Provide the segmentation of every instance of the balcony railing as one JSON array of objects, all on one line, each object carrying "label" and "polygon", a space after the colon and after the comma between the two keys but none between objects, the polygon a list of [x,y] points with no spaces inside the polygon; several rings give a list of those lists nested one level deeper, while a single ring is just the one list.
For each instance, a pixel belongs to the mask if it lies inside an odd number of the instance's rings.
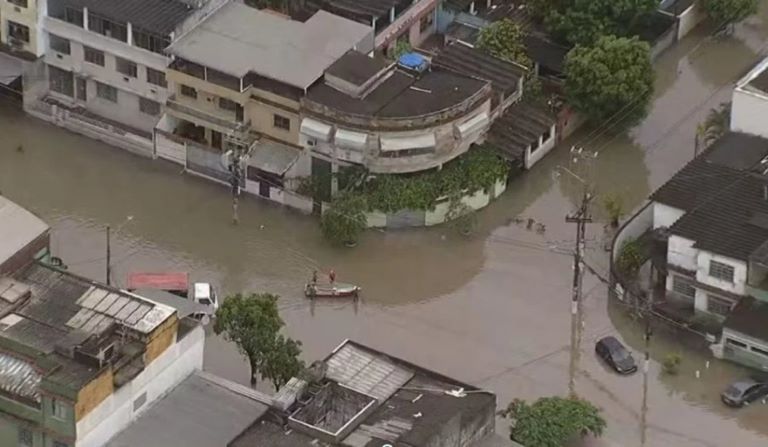
[{"label": "balcony railing", "polygon": [[244,122],[238,120],[238,116],[234,113],[232,113],[230,118],[223,118],[222,115],[218,115],[207,111],[192,107],[177,100],[176,95],[172,95],[167,102],[167,108],[192,117],[202,121],[211,123],[217,126],[233,130],[237,130],[241,128],[251,126],[249,121]]}]

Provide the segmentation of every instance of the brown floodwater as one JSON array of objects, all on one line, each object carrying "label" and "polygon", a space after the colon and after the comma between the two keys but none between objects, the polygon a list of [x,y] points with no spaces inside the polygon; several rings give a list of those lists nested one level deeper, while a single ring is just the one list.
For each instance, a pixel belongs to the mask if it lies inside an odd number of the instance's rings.
[{"label": "brown floodwater", "polygon": [[[507,193],[480,214],[477,234],[463,238],[448,227],[391,232],[368,231],[356,249],[335,249],[322,240],[315,219],[250,197],[241,201],[239,226],[231,226],[228,190],[182,173],[179,166],[143,159],[43,123],[0,106],[0,192],[40,215],[53,226],[53,249],[76,272],[104,280],[105,225],[120,229],[113,238],[114,281],[121,285],[129,272],[140,270],[187,270],[195,280],[212,282],[225,292],[269,292],[278,294],[288,335],[302,340],[306,360],[323,357],[344,338],[352,338],[498,393],[500,407],[515,397],[530,398],[567,392],[571,258],[567,255],[575,230],[563,221],[580,196],[582,186],[558,169],[561,165],[591,178],[599,194],[619,193],[629,211],[692,157],[694,129],[710,108],[729,98],[732,83],[760,59],[768,34],[765,7],[761,15],[742,25],[731,39],[705,39],[700,33],[685,40],[658,61],[657,95],[647,119],[629,133],[583,131],[561,145],[532,170],[511,182]],[[761,403],[736,412],[723,408],[717,397],[725,385],[745,371],[683,347],[663,334],[655,337],[649,396],[649,446],[768,446],[768,409]],[[588,444],[598,446],[639,446],[638,426],[642,378],[611,375],[592,355],[592,342],[605,334],[619,334],[635,352],[642,349],[641,327],[618,306],[608,304],[604,285],[589,275],[585,280],[585,334],[578,391],[605,409],[609,426],[603,438]],[[313,269],[336,270],[339,279],[363,286],[362,302],[326,301],[310,306],[301,292]],[[247,366],[232,345],[210,333],[205,355],[205,369],[233,380],[247,382]],[[587,260],[601,273],[607,271],[601,223],[590,225]],[[682,370],[678,376],[662,375],[657,360],[672,351],[683,354]],[[568,150],[574,144],[600,153],[593,162],[575,161]],[[543,234],[525,228],[529,218],[546,226]],[[605,218],[597,208],[595,218]]]}]

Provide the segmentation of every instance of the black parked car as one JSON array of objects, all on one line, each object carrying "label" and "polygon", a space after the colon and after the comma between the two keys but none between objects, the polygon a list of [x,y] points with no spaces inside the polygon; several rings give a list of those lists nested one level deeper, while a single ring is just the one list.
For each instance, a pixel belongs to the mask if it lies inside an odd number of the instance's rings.
[{"label": "black parked car", "polygon": [[630,374],[637,371],[637,367],[634,359],[631,354],[619,340],[612,336],[608,336],[601,339],[596,343],[595,348],[596,353],[600,357],[610,366],[616,371],[621,374]]},{"label": "black parked car", "polygon": [[745,378],[731,384],[721,395],[721,400],[727,405],[733,407],[740,407],[759,399],[768,395],[768,383],[750,378]]}]

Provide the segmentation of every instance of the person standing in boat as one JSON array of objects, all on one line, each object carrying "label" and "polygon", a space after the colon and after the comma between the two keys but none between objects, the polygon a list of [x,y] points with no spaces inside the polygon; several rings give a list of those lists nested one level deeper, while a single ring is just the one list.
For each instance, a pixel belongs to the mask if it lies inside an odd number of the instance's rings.
[{"label": "person standing in boat", "polygon": [[314,287],[315,286],[317,285],[318,277],[318,273],[316,269],[313,271],[311,283]]},{"label": "person standing in boat", "polygon": [[334,285],[336,278],[336,274],[334,270],[332,269],[331,269],[328,276],[329,276],[329,278],[331,285]]}]

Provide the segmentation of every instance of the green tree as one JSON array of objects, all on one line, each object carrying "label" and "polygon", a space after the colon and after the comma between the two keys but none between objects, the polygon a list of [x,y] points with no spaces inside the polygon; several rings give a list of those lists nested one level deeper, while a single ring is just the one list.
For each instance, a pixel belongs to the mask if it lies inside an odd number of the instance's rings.
[{"label": "green tree", "polygon": [[408,53],[412,51],[412,47],[410,43],[407,38],[403,38],[397,40],[392,51],[393,56],[394,54],[394,59],[397,59],[404,54]]},{"label": "green tree", "polygon": [[600,410],[588,401],[578,398],[547,397],[539,399],[532,404],[516,399],[510,403],[507,409],[501,412],[502,416],[511,419],[511,439],[528,447],[561,447],[578,437],[583,437],[589,434],[597,437],[601,436],[606,426],[606,422],[600,414]]},{"label": "green tree", "polygon": [[644,116],[653,94],[654,74],[650,58],[650,50],[648,44],[635,38],[620,38],[613,36],[603,36],[593,47],[577,46],[568,53],[565,66],[566,80],[565,90],[568,101],[573,107],[595,123],[602,123],[611,118],[616,118],[624,124],[630,124]]},{"label": "green tree", "polygon": [[517,63],[528,68],[532,67],[532,63],[526,52],[523,41],[524,33],[520,26],[508,19],[504,19],[493,23],[481,30],[477,42],[477,47],[482,50],[492,55],[501,59]]},{"label": "green tree", "polygon": [[545,12],[544,21],[546,28],[560,40],[573,44],[591,45],[604,35],[628,36],[635,35],[645,19],[649,17],[658,7],[658,0],[561,0],[556,2]]},{"label": "green tree", "polygon": [[704,7],[712,21],[721,29],[731,27],[746,18],[758,12],[758,8],[759,4],[758,0],[704,0]]},{"label": "green tree", "polygon": [[721,103],[717,108],[710,109],[703,124],[703,142],[708,145],[719,139],[722,136],[730,129],[731,111],[731,105],[730,101],[725,103]]},{"label": "green tree", "polygon": [[344,193],[333,200],[330,209],[324,212],[321,221],[321,230],[325,237],[334,243],[341,244],[354,245],[357,241],[359,235],[366,227],[366,220],[365,211],[367,208],[367,201],[363,195],[351,193]]},{"label": "green tree", "polygon": [[258,375],[263,380],[269,380],[277,390],[292,377],[298,374],[305,366],[299,358],[301,343],[281,335],[280,331],[284,324],[277,307],[278,296],[266,293],[245,295],[237,294],[226,298],[216,313],[214,333],[223,335],[226,340],[234,342],[241,354],[247,358],[250,366],[250,384],[255,387]]}]

